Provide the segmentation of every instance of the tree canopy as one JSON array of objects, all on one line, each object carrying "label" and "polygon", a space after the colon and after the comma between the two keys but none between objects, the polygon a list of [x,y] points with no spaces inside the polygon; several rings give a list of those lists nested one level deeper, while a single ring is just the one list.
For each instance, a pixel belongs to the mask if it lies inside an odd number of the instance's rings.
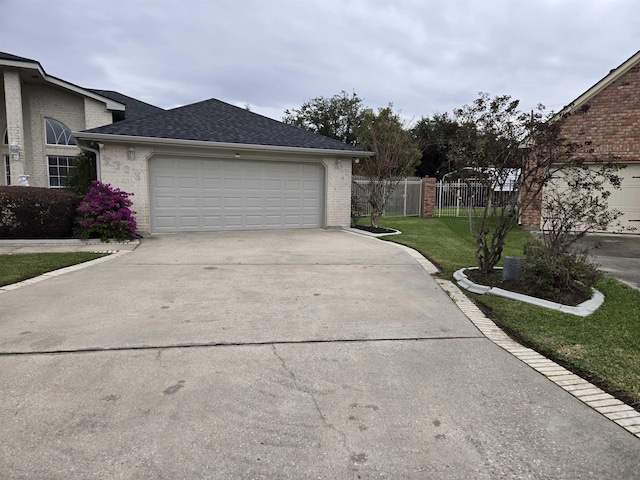
[{"label": "tree canopy", "polygon": [[355,131],[360,123],[363,110],[363,100],[354,92],[350,95],[344,91],[340,93],[328,98],[322,96],[314,98],[305,102],[297,109],[285,110],[283,119],[284,123],[291,125],[338,140],[356,146],[357,138]]}]

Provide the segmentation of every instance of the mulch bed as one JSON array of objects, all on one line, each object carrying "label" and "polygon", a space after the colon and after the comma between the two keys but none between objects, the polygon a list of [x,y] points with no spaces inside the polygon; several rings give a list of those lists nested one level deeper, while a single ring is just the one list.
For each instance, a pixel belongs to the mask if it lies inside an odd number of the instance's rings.
[{"label": "mulch bed", "polygon": [[592,297],[586,295],[579,291],[559,291],[553,292],[553,295],[548,295],[542,296],[540,291],[533,285],[522,279],[502,281],[502,270],[495,270],[488,274],[481,273],[477,270],[467,270],[464,271],[466,276],[476,284],[487,286],[496,287],[509,291],[547,300],[558,303],[571,306],[576,306]]},{"label": "mulch bed", "polygon": [[392,233],[396,233],[397,231],[393,229],[384,228],[380,227],[374,227],[361,225],[357,225],[352,227],[353,228],[366,231],[372,233],[377,234]]}]

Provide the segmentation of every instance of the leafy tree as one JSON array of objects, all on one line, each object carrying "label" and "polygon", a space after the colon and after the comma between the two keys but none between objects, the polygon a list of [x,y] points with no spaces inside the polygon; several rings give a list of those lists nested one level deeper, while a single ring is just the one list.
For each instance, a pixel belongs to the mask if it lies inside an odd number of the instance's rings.
[{"label": "leafy tree", "polygon": [[363,100],[354,92],[350,95],[343,91],[329,98],[320,96],[305,102],[297,109],[286,110],[282,122],[353,145],[358,141],[355,132],[359,124],[363,110]]},{"label": "leafy tree", "polygon": [[67,182],[65,189],[73,192],[80,196],[86,195],[91,187],[93,181],[97,180],[97,172],[95,154],[83,151],[75,157],[73,167],[68,171]]},{"label": "leafy tree", "polygon": [[[487,93],[480,93],[478,98],[470,105],[466,105],[454,111],[455,118],[459,126],[449,153],[450,158],[456,165],[462,181],[480,183],[484,188],[482,206],[469,205],[476,211],[469,210],[470,230],[475,239],[477,265],[482,273],[489,273],[500,260],[507,235],[518,222],[521,210],[539,200],[542,189],[553,174],[554,166],[568,162],[575,151],[575,145],[562,140],[558,122],[547,122],[543,115],[544,107],[539,106],[537,111],[527,114],[518,109],[519,102],[506,95],[491,98]],[[517,190],[518,194],[509,194]]]},{"label": "leafy tree", "polygon": [[419,147],[422,153],[422,159],[420,164],[416,170],[416,174],[421,177],[431,177],[442,178],[443,175],[455,169],[455,166],[450,162],[448,154],[451,148],[451,144],[455,136],[458,129],[458,124],[447,112],[434,114],[432,118],[422,117],[410,131],[416,140]]},{"label": "leafy tree", "polygon": [[401,179],[412,174],[421,157],[420,151],[417,147],[415,141],[407,130],[399,115],[393,112],[392,103],[388,107],[378,109],[377,113],[371,109],[366,109],[362,114],[360,123],[356,131],[358,144],[361,148],[373,152],[374,156],[362,159],[356,169],[358,173],[367,177],[370,183],[369,188],[369,203],[371,207],[371,226],[378,227],[378,222],[383,213],[385,205]]},{"label": "leafy tree", "polygon": [[[616,172],[618,168],[613,159],[604,160],[593,155],[593,148],[584,143],[567,141],[561,133],[565,115],[545,116],[542,104],[529,114],[518,110],[519,102],[506,95],[491,98],[485,93],[481,93],[473,103],[453,111],[459,126],[449,154],[455,162],[463,180],[478,182],[484,185],[485,198],[482,206],[477,208],[475,216],[470,213],[470,230],[476,241],[476,258],[481,273],[489,273],[500,260],[507,235],[518,222],[522,211],[531,207],[546,210],[551,216],[546,221],[556,222],[552,229],[559,229],[559,234],[554,241],[560,255],[568,252],[568,232],[578,232],[580,236],[608,225],[620,216],[614,212],[607,213],[606,199],[609,195],[605,184],[620,185]],[[557,190],[558,178],[565,178],[565,188]],[[512,182],[511,188],[506,188],[508,182]]]}]

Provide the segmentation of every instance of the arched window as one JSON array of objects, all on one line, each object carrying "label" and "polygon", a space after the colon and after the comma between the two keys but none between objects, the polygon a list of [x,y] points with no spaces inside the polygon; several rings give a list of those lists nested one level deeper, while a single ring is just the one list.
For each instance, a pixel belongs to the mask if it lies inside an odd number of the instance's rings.
[{"label": "arched window", "polygon": [[72,135],[70,130],[62,123],[56,120],[49,118],[45,118],[46,140],[46,144],[51,145],[76,145],[75,139]]},{"label": "arched window", "polygon": [[4,145],[8,145],[8,130],[5,129],[4,135],[3,138],[3,143]]}]

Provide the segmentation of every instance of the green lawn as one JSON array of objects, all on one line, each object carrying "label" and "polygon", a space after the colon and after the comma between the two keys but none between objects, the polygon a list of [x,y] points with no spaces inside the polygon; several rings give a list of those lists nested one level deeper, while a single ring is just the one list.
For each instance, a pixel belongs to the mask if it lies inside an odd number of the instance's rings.
[{"label": "green lawn", "polygon": [[46,253],[24,254],[4,254],[0,255],[0,286],[6,285],[32,278],[47,272],[99,258],[105,255],[100,253],[74,252],[69,253]]},{"label": "green lawn", "polygon": [[[598,289],[605,295],[606,301],[602,307],[586,318],[558,312],[499,297],[468,294],[495,322],[514,338],[557,362],[640,410],[640,292],[612,278],[606,277],[598,285]],[[468,219],[462,218],[394,218],[382,220],[381,226],[400,229],[404,234],[383,238],[412,247],[441,268],[443,277],[450,279],[453,272],[459,268],[475,265],[474,242],[469,232]],[[523,245],[532,238],[527,231],[516,229],[509,234],[504,255],[521,255]]]}]

